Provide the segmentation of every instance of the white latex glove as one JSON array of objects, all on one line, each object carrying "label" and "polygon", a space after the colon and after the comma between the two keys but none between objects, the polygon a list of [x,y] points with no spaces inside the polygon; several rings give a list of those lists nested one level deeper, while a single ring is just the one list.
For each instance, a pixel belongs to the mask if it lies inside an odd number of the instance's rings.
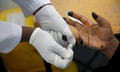
[{"label": "white latex glove", "polygon": [[67,47],[68,45],[68,43],[65,39],[64,41],[64,36],[59,32],[49,31],[49,32],[53,37],[56,42],[64,47]]},{"label": "white latex glove", "polygon": [[[57,32],[60,32],[64,35],[66,35],[69,45],[70,44],[74,45],[75,43],[75,39],[67,24],[66,23],[56,10],[53,6],[54,5],[47,5],[45,6],[38,11],[35,15],[36,20],[40,23],[41,28],[45,30],[53,30]],[[26,17],[27,16],[32,15],[32,13],[33,13],[40,7],[46,4],[51,3],[50,0],[12,0],[15,2],[21,7]]]},{"label": "white latex glove", "polygon": [[47,32],[40,29],[41,28],[36,28],[33,32],[30,39],[30,44],[31,44],[35,47],[38,52],[43,58],[44,59],[46,59],[44,60],[51,64],[55,65],[56,67],[61,68],[63,69],[67,67],[68,65],[72,60],[73,56],[73,52],[71,48],[71,45],[70,45],[66,48],[63,47],[56,43],[56,42],[52,36]]}]

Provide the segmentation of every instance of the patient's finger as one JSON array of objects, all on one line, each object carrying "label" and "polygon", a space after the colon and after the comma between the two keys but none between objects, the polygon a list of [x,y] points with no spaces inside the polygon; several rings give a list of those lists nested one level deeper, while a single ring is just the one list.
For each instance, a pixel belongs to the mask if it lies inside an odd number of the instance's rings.
[{"label": "patient's finger", "polygon": [[79,23],[68,18],[67,20],[66,18],[66,20],[68,24],[73,26],[74,27],[78,30],[80,30],[83,25]]},{"label": "patient's finger", "polygon": [[68,18],[64,18],[64,19],[67,23],[68,24],[73,26],[74,24],[74,22],[69,20]]},{"label": "patient's finger", "polygon": [[69,14],[68,15],[73,17],[79,20],[84,24],[87,25],[91,25],[92,23],[88,18],[84,16],[71,11],[67,13]]},{"label": "patient's finger", "polygon": [[68,15],[73,17],[79,20],[84,24],[86,24],[88,21],[88,19],[84,16],[71,11],[67,13],[69,14]]}]

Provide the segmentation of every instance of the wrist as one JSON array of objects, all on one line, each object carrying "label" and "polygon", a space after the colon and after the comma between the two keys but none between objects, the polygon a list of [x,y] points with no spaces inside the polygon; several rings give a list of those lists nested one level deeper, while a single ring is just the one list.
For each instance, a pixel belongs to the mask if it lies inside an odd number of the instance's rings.
[{"label": "wrist", "polygon": [[26,27],[22,27],[22,35],[21,42],[29,42],[30,37],[33,32],[34,28]]},{"label": "wrist", "polygon": [[111,59],[117,48],[119,44],[119,42],[114,36],[113,40],[112,38],[111,41],[106,42],[105,48],[100,52],[104,53],[109,59]]}]

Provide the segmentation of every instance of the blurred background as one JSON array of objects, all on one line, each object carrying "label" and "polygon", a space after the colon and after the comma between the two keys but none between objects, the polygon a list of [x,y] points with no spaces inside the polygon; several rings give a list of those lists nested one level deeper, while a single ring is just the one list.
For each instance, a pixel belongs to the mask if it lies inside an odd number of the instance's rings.
[{"label": "blurred background", "polygon": [[[116,34],[120,33],[120,0],[61,0],[50,0],[54,3],[53,4],[57,10],[63,17],[67,17],[67,15],[66,15],[68,11],[74,11],[80,14],[84,15],[93,20],[91,16],[91,14],[93,11],[109,20],[112,26],[113,32]],[[0,55],[1,57],[0,64],[1,62],[0,72],[4,69],[4,71],[2,72],[5,72],[5,70],[9,70],[11,72],[45,72],[44,64],[42,60],[36,52],[32,46],[27,43],[20,43],[11,53],[7,54],[2,54]],[[92,72],[95,68],[100,66],[102,65],[106,65],[108,61],[108,58],[98,51],[90,49],[90,48],[79,45],[78,45],[74,47],[74,52],[75,52],[73,61],[67,69],[63,70],[57,68],[53,66],[52,67],[53,72]],[[34,20],[33,16],[25,17],[18,5],[17,5],[10,0],[0,0],[0,20],[2,21],[6,21],[10,22],[24,26],[33,27]]]}]

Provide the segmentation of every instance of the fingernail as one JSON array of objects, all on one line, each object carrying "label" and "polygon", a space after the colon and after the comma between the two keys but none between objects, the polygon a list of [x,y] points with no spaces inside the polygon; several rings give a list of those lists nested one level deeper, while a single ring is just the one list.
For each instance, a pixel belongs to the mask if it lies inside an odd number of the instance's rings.
[{"label": "fingernail", "polygon": [[92,15],[95,20],[96,18],[97,20],[98,16],[96,13],[92,12]]},{"label": "fingernail", "polygon": [[67,14],[70,16],[73,16],[73,12],[71,11],[70,10]]}]

